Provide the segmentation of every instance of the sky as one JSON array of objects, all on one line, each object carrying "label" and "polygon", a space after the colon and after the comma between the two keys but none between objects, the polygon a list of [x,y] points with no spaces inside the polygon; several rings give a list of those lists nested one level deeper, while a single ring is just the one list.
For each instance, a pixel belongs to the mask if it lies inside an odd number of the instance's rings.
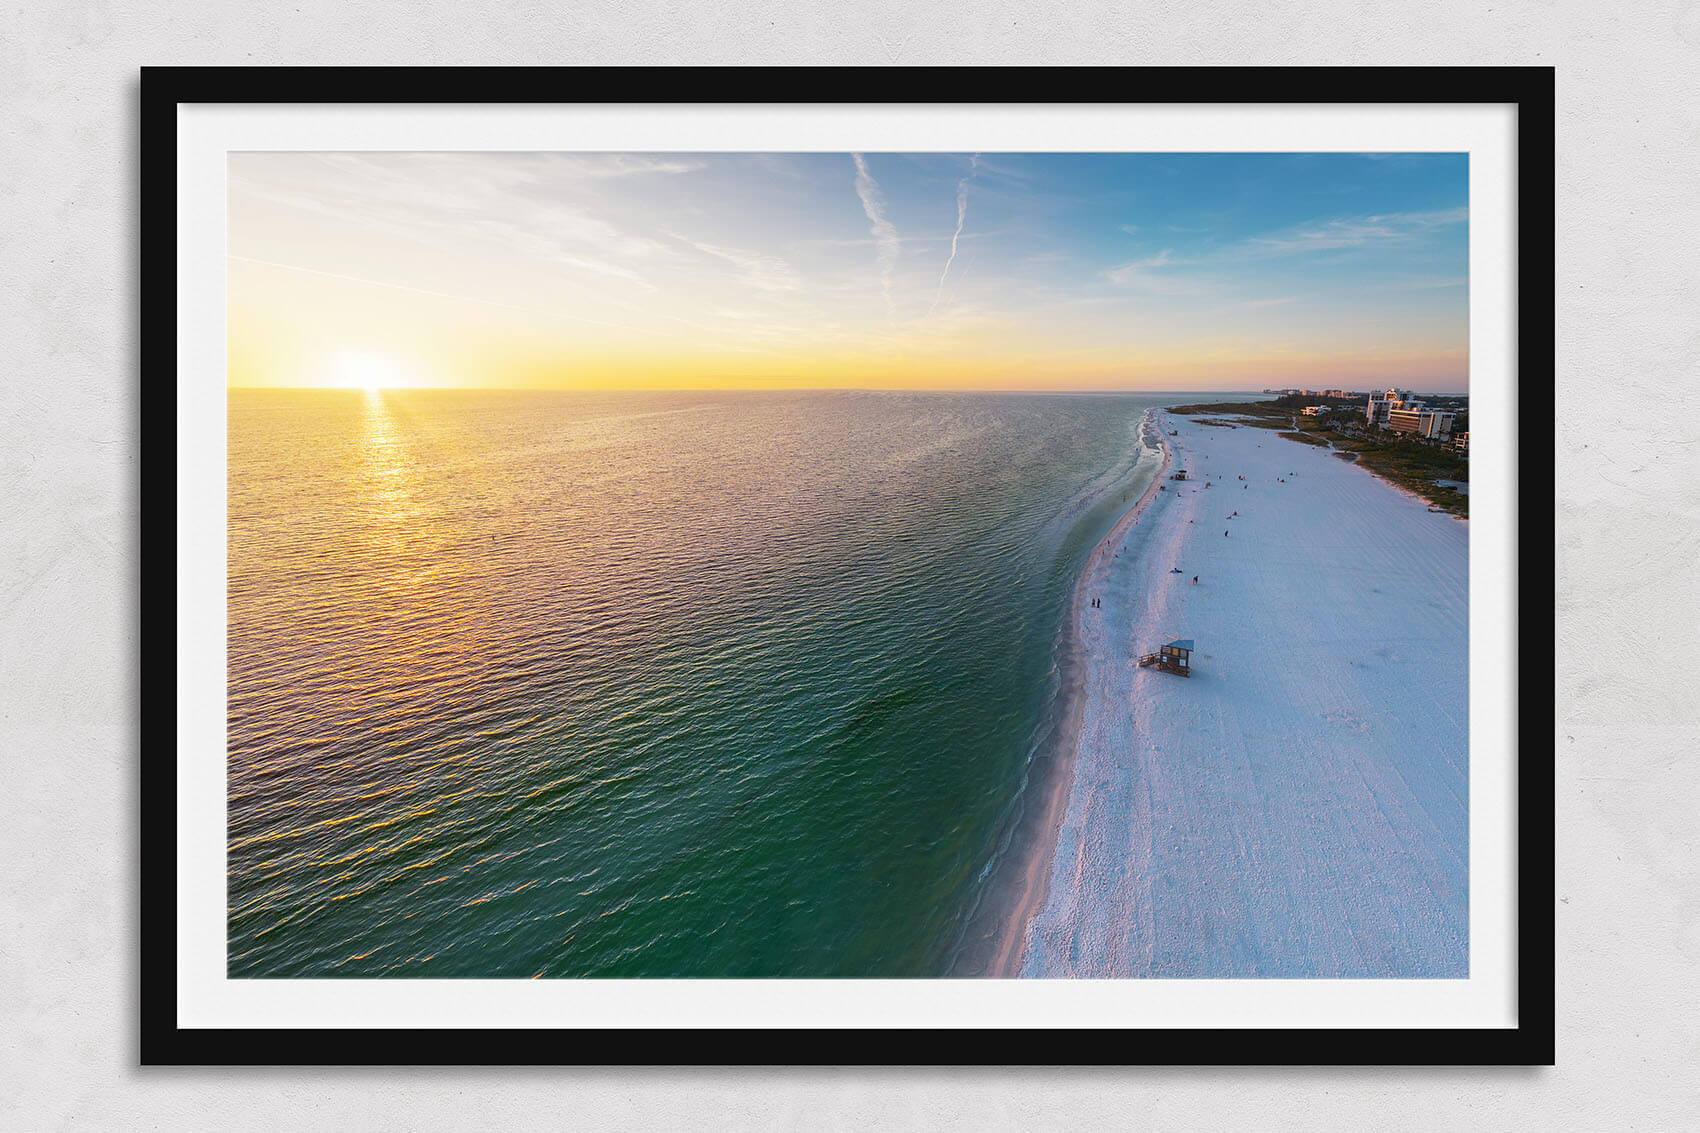
[{"label": "sky", "polygon": [[229,166],[229,385],[238,386],[665,388],[818,388],[1238,390],[1293,386],[1468,391],[1468,183],[1466,154],[868,154],[233,153]]}]

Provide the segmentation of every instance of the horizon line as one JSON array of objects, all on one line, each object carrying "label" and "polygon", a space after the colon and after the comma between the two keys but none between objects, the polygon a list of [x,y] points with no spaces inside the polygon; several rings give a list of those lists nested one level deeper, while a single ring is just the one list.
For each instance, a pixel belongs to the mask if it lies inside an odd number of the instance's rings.
[{"label": "horizon line", "polygon": [[[255,385],[227,385],[226,391],[342,392],[347,393],[398,392],[667,393],[757,393],[802,392],[825,393],[850,392],[887,393],[1093,394],[1246,393],[1264,396],[1267,390],[1245,388],[1172,389],[1104,388],[911,387],[903,386],[638,386],[472,386],[400,385],[379,387],[259,384]],[[1468,390],[1456,391],[1430,389],[1419,392],[1447,396],[1468,396]],[[1366,394],[1388,387],[1378,385],[1358,392]],[[1267,394],[1271,396],[1294,396],[1289,394]]]}]

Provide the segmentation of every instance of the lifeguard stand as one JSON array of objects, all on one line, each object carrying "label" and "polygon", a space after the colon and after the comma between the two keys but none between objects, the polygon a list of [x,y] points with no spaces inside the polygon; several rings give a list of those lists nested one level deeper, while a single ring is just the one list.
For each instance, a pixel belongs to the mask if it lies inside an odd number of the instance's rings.
[{"label": "lifeguard stand", "polygon": [[1142,656],[1137,663],[1143,667],[1155,667],[1160,670],[1188,677],[1191,673],[1190,654],[1195,647],[1193,639],[1178,639],[1160,647],[1159,651]]}]

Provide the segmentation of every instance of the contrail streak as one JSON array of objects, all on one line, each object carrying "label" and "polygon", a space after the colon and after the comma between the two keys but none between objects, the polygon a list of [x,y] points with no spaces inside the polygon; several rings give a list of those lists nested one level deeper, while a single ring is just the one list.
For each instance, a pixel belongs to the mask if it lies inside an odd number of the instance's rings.
[{"label": "contrail streak", "polygon": [[958,222],[952,238],[950,253],[940,278],[933,303],[928,312],[929,316],[935,311],[942,297],[942,291],[957,253],[958,241],[963,229],[966,215],[967,187],[977,168],[979,154],[972,156],[970,173],[959,182],[957,198],[958,214]]},{"label": "contrail streak", "polygon": [[857,173],[855,183],[856,191],[871,225],[871,232],[875,239],[878,250],[877,255],[883,291],[889,315],[891,314],[891,277],[901,246],[897,231],[885,216],[878,184],[869,173],[862,153],[852,153]]}]

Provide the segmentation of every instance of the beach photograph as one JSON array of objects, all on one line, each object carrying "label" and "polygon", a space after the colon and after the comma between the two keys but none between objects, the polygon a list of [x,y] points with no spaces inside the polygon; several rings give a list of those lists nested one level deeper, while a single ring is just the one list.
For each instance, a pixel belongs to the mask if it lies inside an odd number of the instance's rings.
[{"label": "beach photograph", "polygon": [[1467,980],[1470,976],[1470,157],[1452,152],[493,152],[233,151],[226,166],[225,973],[234,980]]}]

